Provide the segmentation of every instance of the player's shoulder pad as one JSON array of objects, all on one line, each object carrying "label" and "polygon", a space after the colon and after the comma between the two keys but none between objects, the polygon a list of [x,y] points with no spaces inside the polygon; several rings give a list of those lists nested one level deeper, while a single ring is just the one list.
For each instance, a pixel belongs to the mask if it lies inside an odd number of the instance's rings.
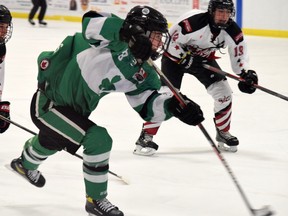
[{"label": "player's shoulder pad", "polygon": [[240,27],[236,24],[237,23],[233,21],[231,25],[225,30],[235,43],[237,45],[244,40],[244,36],[242,31]]},{"label": "player's shoulder pad", "polygon": [[207,12],[205,13],[201,13],[194,15],[182,20],[183,21],[179,22],[179,26],[181,27],[181,32],[183,35],[191,33],[203,28],[204,27],[209,24],[208,23],[209,17]]}]

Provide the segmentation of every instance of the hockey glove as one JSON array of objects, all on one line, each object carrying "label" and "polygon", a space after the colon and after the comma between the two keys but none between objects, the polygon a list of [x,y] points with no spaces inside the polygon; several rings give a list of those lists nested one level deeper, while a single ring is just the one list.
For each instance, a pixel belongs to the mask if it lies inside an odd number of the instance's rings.
[{"label": "hockey glove", "polygon": [[258,77],[255,71],[251,70],[246,71],[248,72],[244,71],[240,74],[240,77],[245,80],[238,83],[239,90],[245,93],[251,94],[255,92],[256,88],[252,85],[257,84],[258,84]]},{"label": "hockey glove", "polygon": [[[8,119],[10,119],[10,102],[6,101],[2,101],[1,103],[0,101],[0,115]],[[9,127],[10,125],[11,124],[1,119],[0,120],[0,133],[4,133]]]},{"label": "hockey glove", "polygon": [[188,70],[193,64],[194,68],[195,66],[198,67],[202,66],[202,62],[203,63],[207,61],[207,59],[200,56],[194,56],[189,52],[180,60],[179,64],[183,66],[184,68]]},{"label": "hockey glove", "polygon": [[186,103],[186,105],[183,109],[180,105],[179,101],[174,97],[171,100],[169,104],[169,108],[173,115],[186,124],[195,126],[202,122],[204,120],[203,113],[199,105],[194,102],[184,95],[182,95]]},{"label": "hockey glove", "polygon": [[139,60],[144,61],[148,60],[152,53],[152,44],[149,38],[145,34],[144,30],[138,25],[132,25],[126,22],[127,23],[124,23],[120,31],[120,39],[123,41],[127,42],[131,52],[136,59],[141,59]]},{"label": "hockey glove", "polygon": [[185,69],[189,69],[192,65],[193,61],[193,56],[189,53],[188,53],[180,60],[179,64],[183,66]]}]

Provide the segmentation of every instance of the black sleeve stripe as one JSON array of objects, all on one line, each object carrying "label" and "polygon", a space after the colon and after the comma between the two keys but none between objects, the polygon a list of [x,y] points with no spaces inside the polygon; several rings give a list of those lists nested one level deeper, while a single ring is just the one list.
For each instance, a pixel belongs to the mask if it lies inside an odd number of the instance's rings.
[{"label": "black sleeve stripe", "polygon": [[244,40],[243,32],[242,31],[238,25],[233,21],[231,25],[226,29],[226,31],[230,36],[235,43],[237,45]]},{"label": "black sleeve stripe", "polygon": [[183,35],[191,33],[203,28],[204,27],[209,24],[208,23],[209,17],[208,12],[204,13],[202,13],[194,15],[186,19],[182,20],[179,24],[179,25],[181,28],[182,29],[181,32]]}]

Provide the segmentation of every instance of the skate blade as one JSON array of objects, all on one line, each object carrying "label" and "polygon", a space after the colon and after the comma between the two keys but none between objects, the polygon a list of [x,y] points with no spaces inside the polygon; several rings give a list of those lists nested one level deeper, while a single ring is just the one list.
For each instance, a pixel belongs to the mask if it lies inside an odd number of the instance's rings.
[{"label": "skate blade", "polygon": [[[24,175],[18,172],[12,168],[10,164],[5,164],[4,166],[9,170],[16,174],[18,176],[25,180],[27,182],[35,187],[42,188],[40,187],[30,182],[28,178],[27,180],[27,177]],[[43,187],[45,185],[41,186]]]},{"label": "skate blade", "polygon": [[219,142],[218,145],[218,149],[221,151],[229,152],[233,153],[237,152],[238,148],[237,150],[237,146],[229,146],[222,142]]},{"label": "skate blade", "polygon": [[5,164],[4,166],[9,170],[11,171],[18,176],[21,177],[27,181],[31,184],[29,181],[30,180],[26,180],[28,179],[23,175],[19,173],[15,170],[12,168],[10,164]]},{"label": "skate blade", "polygon": [[136,147],[133,152],[133,154],[137,155],[146,156],[151,156],[155,154],[156,150],[153,148],[147,147],[145,148],[139,145],[136,145]]},{"label": "skate blade", "polygon": [[11,164],[5,164],[4,167],[5,167],[9,170],[15,172],[17,172],[9,165]]},{"label": "skate blade", "polygon": [[90,213],[88,213],[88,216],[97,216],[97,215]]}]

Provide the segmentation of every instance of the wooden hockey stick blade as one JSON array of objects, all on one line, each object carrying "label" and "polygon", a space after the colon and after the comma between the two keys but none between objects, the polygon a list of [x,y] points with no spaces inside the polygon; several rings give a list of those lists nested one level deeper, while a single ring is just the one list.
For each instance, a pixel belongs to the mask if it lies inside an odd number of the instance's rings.
[{"label": "wooden hockey stick blade", "polygon": [[270,216],[275,215],[275,212],[271,210],[269,206],[265,206],[260,209],[253,209],[252,208],[253,216]]},{"label": "wooden hockey stick blade", "polygon": [[[246,81],[240,77],[237,76],[226,72],[214,67],[207,64],[203,64],[203,67],[211,71],[225,76],[233,79],[239,81]],[[288,97],[286,96],[271,90],[261,86],[257,84],[253,84],[254,87],[263,91],[272,95],[280,98],[284,100],[288,101]]]},{"label": "wooden hockey stick blade", "polygon": [[121,176],[120,176],[115,173],[111,171],[109,171],[109,173],[117,178],[127,185],[129,185],[129,181]]}]

